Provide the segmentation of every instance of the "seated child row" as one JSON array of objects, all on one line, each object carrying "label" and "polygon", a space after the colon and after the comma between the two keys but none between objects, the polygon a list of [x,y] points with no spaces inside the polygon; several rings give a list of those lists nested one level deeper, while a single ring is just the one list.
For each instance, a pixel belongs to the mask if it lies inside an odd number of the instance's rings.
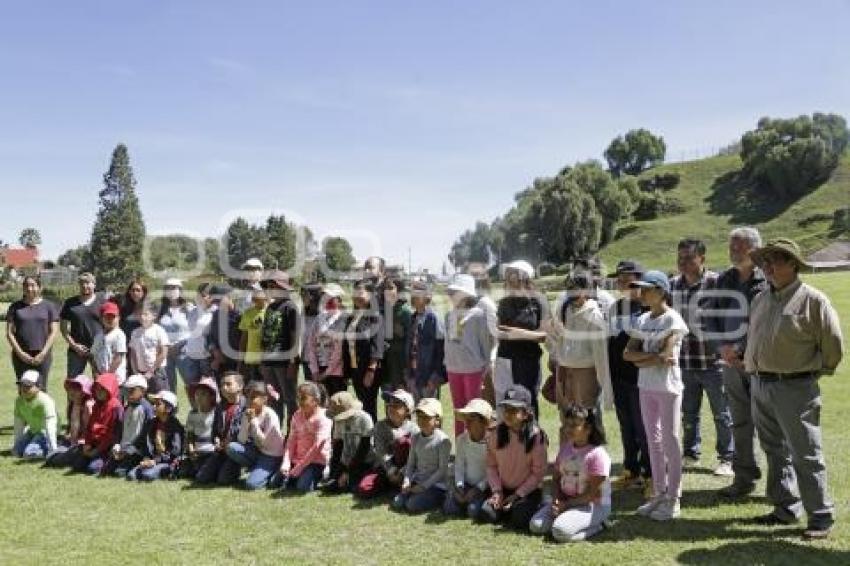
[{"label": "seated child row", "polygon": [[450,469],[451,439],[441,430],[442,406],[438,399],[423,397],[415,407],[412,395],[402,389],[386,393],[386,418],[376,424],[349,391],[335,393],[324,408],[324,390],[314,382],[305,382],[298,387],[298,406],[285,439],[276,412],[266,405],[268,392],[260,382],[243,387],[243,376],[233,371],[223,376],[220,391],[214,379],[204,378],[192,389],[195,405],[183,426],[176,417],[177,399],[171,391],[161,391],[146,398],[146,379],[133,375],[125,381],[122,405],[115,375],[102,374],[94,381],[83,375],[65,381],[69,401],[67,434],[58,442],[55,403],[37,385],[38,375],[23,374],[15,407],[15,456],[46,459],[46,465],[106,476],[119,475],[138,482],[180,477],[202,484],[236,484],[244,468],[248,472],[243,484],[248,490],[266,487],[308,492],[318,488],[331,492],[353,491],[358,497],[392,496],[391,508],[414,513],[440,509],[447,514],[503,523],[515,529],[552,534],[557,541],[583,540],[602,530],[611,511],[610,462],[593,410],[575,406],[565,409],[562,447],[555,462],[552,501],[544,501],[542,486],[547,466],[548,437],[533,417],[531,393],[519,384],[508,389],[499,407],[502,418],[494,425],[495,410],[484,400],[474,399],[457,411],[466,429],[456,440],[454,463]]}]

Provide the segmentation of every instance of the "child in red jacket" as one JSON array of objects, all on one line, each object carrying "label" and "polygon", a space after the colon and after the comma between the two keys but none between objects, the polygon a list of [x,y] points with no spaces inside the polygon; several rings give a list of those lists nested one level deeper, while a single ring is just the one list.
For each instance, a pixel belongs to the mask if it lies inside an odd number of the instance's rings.
[{"label": "child in red jacket", "polygon": [[123,408],[118,395],[119,386],[116,374],[106,373],[98,376],[92,389],[95,402],[85,430],[83,447],[74,460],[72,467],[75,472],[85,472],[91,474],[98,474],[103,466],[112,446],[118,441],[118,437]]}]

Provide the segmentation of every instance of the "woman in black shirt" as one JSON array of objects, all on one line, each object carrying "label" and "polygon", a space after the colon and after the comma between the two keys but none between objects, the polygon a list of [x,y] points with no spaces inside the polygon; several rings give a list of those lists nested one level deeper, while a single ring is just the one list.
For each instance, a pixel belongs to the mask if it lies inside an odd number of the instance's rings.
[{"label": "woman in black shirt", "polygon": [[7,328],[6,335],[12,351],[12,361],[17,383],[25,371],[34,369],[40,373],[39,387],[43,390],[47,390],[47,380],[52,361],[51,349],[59,330],[59,314],[55,305],[42,297],[42,289],[40,279],[35,276],[26,276],[23,281],[23,298],[11,305],[7,312]]}]

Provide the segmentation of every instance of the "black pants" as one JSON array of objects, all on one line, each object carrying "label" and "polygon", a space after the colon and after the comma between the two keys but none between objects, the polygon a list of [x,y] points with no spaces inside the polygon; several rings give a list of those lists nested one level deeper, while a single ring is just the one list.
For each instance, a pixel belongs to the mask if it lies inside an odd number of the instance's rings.
[{"label": "black pants", "polygon": [[290,362],[284,362],[273,364],[263,364],[262,371],[266,384],[270,385],[279,393],[280,397],[273,405],[274,410],[277,412],[282,424],[286,423],[286,430],[289,430],[288,426],[294,413],[298,409],[297,400],[297,388],[298,384],[297,371],[293,377],[289,378]]},{"label": "black pants", "polygon": [[511,359],[511,367],[514,384],[522,385],[532,394],[532,407],[537,418],[540,417],[538,398],[538,392],[540,384],[540,378],[541,370],[539,357],[534,358],[530,357],[517,357]]},{"label": "black pants", "polygon": [[78,375],[85,373],[89,361],[88,357],[81,356],[76,352],[69,348],[67,352],[67,377],[75,377]]},{"label": "black pants", "polygon": [[647,478],[651,476],[651,471],[647,439],[641,413],[638,386],[627,381],[615,377],[612,381],[616,413],[619,423],[624,455],[624,468],[630,472],[636,477],[641,476]]},{"label": "black pants", "polygon": [[[493,511],[496,516],[496,522],[505,524],[514,530],[523,531],[528,531],[530,521],[539,508],[542,501],[542,489],[536,489],[525,497],[518,500],[508,509],[496,511],[491,508],[488,502],[482,508],[482,516],[486,517]],[[514,490],[503,489],[503,497],[506,498],[513,494]]]},{"label": "black pants", "polygon": [[378,423],[377,413],[378,399],[380,391],[381,379],[381,373],[379,368],[375,372],[372,384],[368,388],[364,384],[362,375],[356,377],[352,380],[356,396],[360,400],[363,405],[363,410],[369,414],[372,418],[374,423]]},{"label": "black pants", "polygon": [[[48,376],[52,363],[52,351],[45,358],[40,365],[35,366],[25,363],[12,353],[12,362],[14,371],[16,378],[16,383],[19,382],[24,372],[31,370],[35,370],[39,372],[39,378],[38,385],[41,390],[46,391],[48,383]],[[29,356],[34,356],[40,353],[40,351],[25,351]]]},{"label": "black pants", "polygon": [[338,376],[327,376],[321,381],[315,382],[323,385],[327,393],[328,397],[330,397],[338,392],[347,390],[347,381],[344,377]]}]

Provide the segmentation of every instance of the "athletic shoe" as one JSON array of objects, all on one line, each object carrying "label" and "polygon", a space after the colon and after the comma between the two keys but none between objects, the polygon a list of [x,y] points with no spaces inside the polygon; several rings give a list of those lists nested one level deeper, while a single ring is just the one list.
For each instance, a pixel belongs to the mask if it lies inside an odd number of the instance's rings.
[{"label": "athletic shoe", "polygon": [[802,536],[804,540],[822,540],[828,538],[832,530],[833,526],[830,524],[828,525],[809,525],[804,532]]},{"label": "athletic shoe", "polygon": [[736,499],[745,497],[750,494],[755,490],[756,484],[753,482],[745,482],[733,481],[733,483],[725,487],[718,490],[718,496],[729,499]]},{"label": "athletic shoe", "polygon": [[656,508],[660,506],[666,499],[664,495],[656,495],[651,498],[645,503],[637,508],[636,512],[638,515],[648,517],[654,512]]},{"label": "athletic shoe", "polygon": [[681,515],[679,497],[667,497],[650,513],[649,517],[656,521],[668,521],[677,518]]},{"label": "athletic shoe", "polygon": [[733,477],[734,473],[731,462],[726,461],[722,461],[713,472],[713,475],[717,476],[728,477]]}]

